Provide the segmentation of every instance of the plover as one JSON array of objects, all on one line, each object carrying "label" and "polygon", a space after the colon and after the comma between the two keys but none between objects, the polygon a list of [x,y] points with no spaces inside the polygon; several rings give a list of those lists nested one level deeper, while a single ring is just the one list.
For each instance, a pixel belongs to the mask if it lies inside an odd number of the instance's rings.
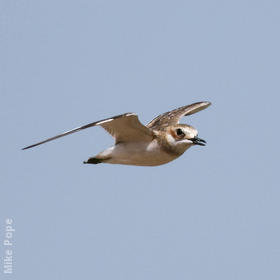
[{"label": "plover", "polygon": [[158,116],[145,126],[139,120],[137,114],[133,113],[126,113],[84,125],[32,145],[22,148],[25,150],[53,140],[93,126],[101,126],[115,138],[115,145],[107,149],[93,157],[91,157],[83,163],[90,164],[108,163],[115,164],[121,164],[143,166],[155,166],[167,163],[179,157],[189,148],[194,145],[198,145],[205,146],[206,141],[198,137],[198,131],[192,126],[185,124],[178,124],[181,117],[190,115],[198,112],[208,107],[212,103],[208,102],[199,102],[184,106],[162,114]]}]

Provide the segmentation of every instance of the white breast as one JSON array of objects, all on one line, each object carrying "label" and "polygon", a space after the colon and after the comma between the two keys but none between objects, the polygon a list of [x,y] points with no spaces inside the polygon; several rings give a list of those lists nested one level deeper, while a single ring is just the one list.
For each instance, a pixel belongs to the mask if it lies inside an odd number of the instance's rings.
[{"label": "white breast", "polygon": [[177,156],[172,155],[165,152],[161,149],[156,140],[151,141],[153,142],[147,143],[121,143],[117,145],[106,150],[100,154],[100,156],[110,158],[104,161],[105,162],[109,163],[122,164],[134,165],[143,166],[154,166],[163,164],[174,160]]}]

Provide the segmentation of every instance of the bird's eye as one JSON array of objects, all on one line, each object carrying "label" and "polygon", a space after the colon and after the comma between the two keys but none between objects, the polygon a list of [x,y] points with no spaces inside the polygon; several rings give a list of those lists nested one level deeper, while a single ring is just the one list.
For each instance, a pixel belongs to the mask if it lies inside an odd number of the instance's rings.
[{"label": "bird's eye", "polygon": [[179,128],[176,130],[176,134],[179,136],[184,136],[185,135],[183,131],[181,131],[183,130]]}]

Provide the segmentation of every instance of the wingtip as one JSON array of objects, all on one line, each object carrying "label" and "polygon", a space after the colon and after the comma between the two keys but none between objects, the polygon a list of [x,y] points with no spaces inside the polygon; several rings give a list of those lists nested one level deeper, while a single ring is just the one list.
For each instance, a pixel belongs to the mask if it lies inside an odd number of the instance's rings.
[{"label": "wingtip", "polygon": [[31,147],[27,146],[27,147],[21,148],[21,150],[25,150]]},{"label": "wingtip", "polygon": [[207,105],[207,107],[213,104],[209,101],[202,101],[203,104],[204,102],[206,107]]},{"label": "wingtip", "polygon": [[37,146],[36,144],[28,146],[27,146],[21,149],[22,150],[26,150],[31,148]]},{"label": "wingtip", "polygon": [[209,101],[201,101],[203,102],[198,102],[202,105],[203,109],[209,108],[208,107],[211,105],[213,104]]}]

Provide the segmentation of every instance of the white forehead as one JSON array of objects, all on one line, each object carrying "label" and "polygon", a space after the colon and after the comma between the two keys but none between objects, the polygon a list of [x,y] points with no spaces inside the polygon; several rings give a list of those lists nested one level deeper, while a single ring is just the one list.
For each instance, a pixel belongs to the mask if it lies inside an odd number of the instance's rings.
[{"label": "white forehead", "polygon": [[197,129],[196,129],[193,127],[185,125],[179,127],[177,128],[181,128],[185,134],[191,134],[195,136],[198,134],[198,133]]}]

